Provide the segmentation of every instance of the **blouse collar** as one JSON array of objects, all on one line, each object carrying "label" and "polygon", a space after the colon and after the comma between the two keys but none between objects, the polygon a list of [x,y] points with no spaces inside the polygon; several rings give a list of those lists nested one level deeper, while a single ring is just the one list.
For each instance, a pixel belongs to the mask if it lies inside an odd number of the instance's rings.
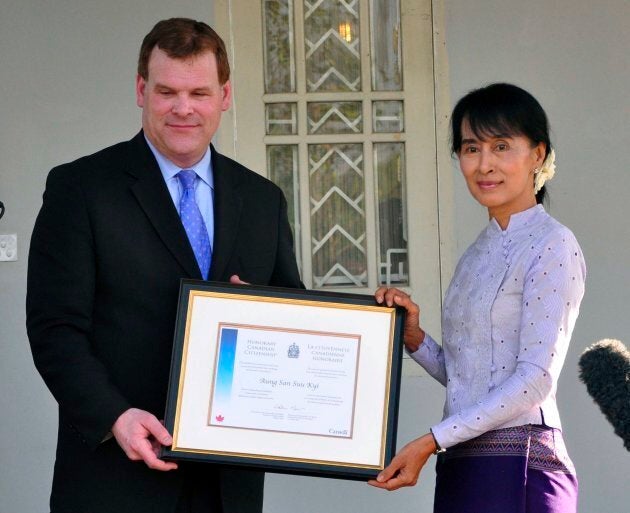
[{"label": "blouse collar", "polygon": [[507,233],[513,233],[520,230],[520,229],[529,227],[537,221],[545,212],[544,207],[540,204],[535,205],[535,206],[523,211],[511,215],[507,228],[503,231],[496,219],[492,218],[489,225],[489,229],[495,232],[500,233],[505,232],[504,235]]}]

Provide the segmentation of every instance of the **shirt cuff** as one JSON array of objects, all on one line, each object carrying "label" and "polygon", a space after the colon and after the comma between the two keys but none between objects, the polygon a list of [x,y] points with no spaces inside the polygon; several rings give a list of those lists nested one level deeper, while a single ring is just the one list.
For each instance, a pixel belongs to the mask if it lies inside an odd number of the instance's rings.
[{"label": "shirt cuff", "polygon": [[441,346],[426,332],[424,340],[416,351],[412,353],[405,349],[411,358],[420,365],[433,377],[443,384],[445,384],[445,374],[443,358],[441,356]]},{"label": "shirt cuff", "polygon": [[[415,352],[411,352],[405,346],[405,350],[408,355],[417,362],[420,363],[424,362],[427,356],[438,354],[437,353],[439,350],[439,346],[429,334],[425,332],[425,336],[423,341]],[[431,351],[431,349],[437,349],[438,351]]]}]

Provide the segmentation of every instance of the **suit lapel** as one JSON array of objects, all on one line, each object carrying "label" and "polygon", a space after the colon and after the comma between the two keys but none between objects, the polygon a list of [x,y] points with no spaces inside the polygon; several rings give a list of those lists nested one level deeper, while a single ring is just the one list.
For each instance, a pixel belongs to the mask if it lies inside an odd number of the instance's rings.
[{"label": "suit lapel", "polygon": [[201,279],[201,275],[191,246],[155,159],[144,139],[144,135],[141,131],[135,138],[130,141],[130,149],[128,173],[137,179],[131,186],[131,190],[161,239],[167,248],[191,278]]},{"label": "suit lapel", "polygon": [[214,237],[212,261],[210,273],[210,279],[219,281],[226,278],[223,274],[233,252],[235,243],[237,239],[239,221],[242,209],[242,198],[237,193],[238,185],[236,175],[232,169],[233,165],[231,161],[218,153],[212,147],[212,160],[214,183],[215,187],[214,194]]}]

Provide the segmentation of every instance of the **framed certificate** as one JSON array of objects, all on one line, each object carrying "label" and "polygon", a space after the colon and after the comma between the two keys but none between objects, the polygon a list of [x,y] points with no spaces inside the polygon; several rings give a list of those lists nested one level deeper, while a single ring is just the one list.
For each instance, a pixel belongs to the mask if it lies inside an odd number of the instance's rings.
[{"label": "framed certificate", "polygon": [[165,421],[166,427],[173,436],[173,445],[161,452],[165,459],[193,460],[256,468],[269,471],[363,480],[375,477],[389,462],[395,453],[397,417],[400,383],[403,310],[376,305],[372,296],[182,280]]}]

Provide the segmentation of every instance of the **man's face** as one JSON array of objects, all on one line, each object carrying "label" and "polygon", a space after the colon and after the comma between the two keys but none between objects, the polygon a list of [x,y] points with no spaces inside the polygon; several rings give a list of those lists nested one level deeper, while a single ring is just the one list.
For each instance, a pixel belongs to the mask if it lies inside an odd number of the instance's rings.
[{"label": "man's face", "polygon": [[210,51],[191,58],[179,59],[170,58],[165,52],[156,47],[152,51],[148,64],[148,79],[137,76],[136,83],[137,105],[143,109],[142,124],[146,136],[159,152],[180,167],[187,168],[197,163],[203,156],[219,125],[222,112],[228,109],[231,103],[231,87],[229,81],[222,85],[219,82],[215,55]]}]

